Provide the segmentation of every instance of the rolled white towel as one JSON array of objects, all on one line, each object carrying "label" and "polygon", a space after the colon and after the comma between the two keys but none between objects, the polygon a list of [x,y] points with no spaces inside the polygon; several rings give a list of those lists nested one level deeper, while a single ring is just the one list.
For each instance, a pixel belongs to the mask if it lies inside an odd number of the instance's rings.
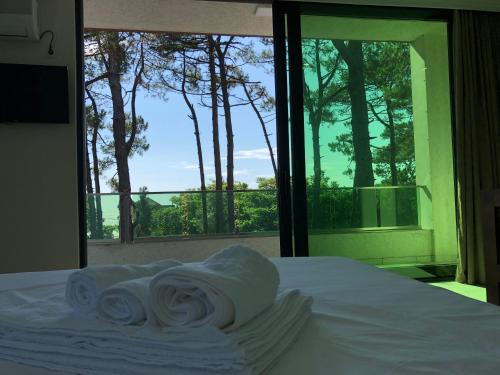
[{"label": "rolled white towel", "polygon": [[149,284],[152,278],[150,276],[141,278],[123,281],[113,285],[104,290],[98,297],[96,310],[97,310],[97,318],[117,324],[128,325],[143,325],[148,319],[149,314],[148,302]]},{"label": "rolled white towel", "polygon": [[76,271],[69,276],[66,285],[65,298],[69,305],[73,308],[75,312],[84,317],[91,318],[96,318],[96,310],[97,300],[101,292],[112,285],[127,280],[152,276],[166,269],[183,264],[177,261],[168,259],[144,265],[118,265],[92,266]]},{"label": "rolled white towel", "polygon": [[270,306],[275,300],[279,282],[279,275],[275,266],[265,257],[256,251],[246,247],[236,245],[227,248],[210,257],[202,263],[192,263],[165,270],[153,277],[150,284],[150,305],[152,312],[160,324],[167,326],[177,326],[194,327],[208,325],[213,325],[219,328],[236,328],[247,322]]}]

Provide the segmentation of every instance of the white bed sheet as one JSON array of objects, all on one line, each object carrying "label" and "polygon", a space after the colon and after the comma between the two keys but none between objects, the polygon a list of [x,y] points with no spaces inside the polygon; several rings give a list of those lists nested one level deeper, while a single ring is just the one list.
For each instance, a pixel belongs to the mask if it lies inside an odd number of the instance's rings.
[{"label": "white bed sheet", "polygon": [[[317,257],[313,258],[273,259],[280,271],[283,287],[298,288],[314,297],[313,316],[298,339],[282,357],[269,374],[274,375],[317,375],[321,374],[376,375],[401,374],[405,375],[434,374],[500,375],[500,307],[469,299],[445,290],[402,277],[349,259],[334,257]],[[56,271],[52,272],[0,275],[0,290],[24,287],[36,284],[48,284],[63,281],[71,271]],[[0,361],[0,375],[45,375],[55,373],[46,370]]]}]

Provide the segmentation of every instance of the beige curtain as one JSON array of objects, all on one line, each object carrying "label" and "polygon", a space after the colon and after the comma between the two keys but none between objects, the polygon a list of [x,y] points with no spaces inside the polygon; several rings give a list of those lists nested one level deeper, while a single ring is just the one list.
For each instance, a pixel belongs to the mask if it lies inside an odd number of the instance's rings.
[{"label": "beige curtain", "polygon": [[456,11],[454,15],[453,36],[453,49],[455,81],[456,128],[456,160],[459,215],[459,263],[457,269],[457,281],[473,284],[485,284],[485,269],[481,228],[480,207],[480,190],[486,189],[500,188],[500,13],[492,13],[465,11]]}]

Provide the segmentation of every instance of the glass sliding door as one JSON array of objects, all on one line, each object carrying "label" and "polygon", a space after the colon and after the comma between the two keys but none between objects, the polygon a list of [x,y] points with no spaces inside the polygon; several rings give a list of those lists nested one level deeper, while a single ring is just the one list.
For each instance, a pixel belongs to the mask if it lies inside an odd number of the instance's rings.
[{"label": "glass sliding door", "polygon": [[405,11],[393,8],[328,7],[303,4],[287,7],[288,37],[288,62],[290,89],[291,148],[293,197],[294,233],[296,237],[307,231],[307,241],[295,240],[295,254],[316,256],[333,255],[350,257],[378,265],[412,265],[453,263],[457,255],[451,107],[449,80],[448,41],[448,24],[443,14]]}]

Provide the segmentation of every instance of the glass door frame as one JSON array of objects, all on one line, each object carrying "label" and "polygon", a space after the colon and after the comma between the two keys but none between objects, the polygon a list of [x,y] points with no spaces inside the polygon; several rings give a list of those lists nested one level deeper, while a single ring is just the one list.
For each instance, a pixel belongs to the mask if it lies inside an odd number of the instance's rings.
[{"label": "glass door frame", "polygon": [[[453,11],[444,9],[408,8],[401,7],[379,6],[347,5],[288,1],[273,1],[273,35],[275,66],[275,79],[278,179],[277,183],[278,193],[280,244],[280,253],[282,257],[309,257],[306,182],[305,148],[304,137],[303,86],[301,23],[301,15],[349,17],[377,19],[401,20],[444,21],[448,26],[448,43],[449,71],[452,135],[452,146],[455,151],[454,113],[453,64],[451,48]],[[455,153],[452,161],[455,168]],[[455,192],[455,202],[457,197]]]}]

